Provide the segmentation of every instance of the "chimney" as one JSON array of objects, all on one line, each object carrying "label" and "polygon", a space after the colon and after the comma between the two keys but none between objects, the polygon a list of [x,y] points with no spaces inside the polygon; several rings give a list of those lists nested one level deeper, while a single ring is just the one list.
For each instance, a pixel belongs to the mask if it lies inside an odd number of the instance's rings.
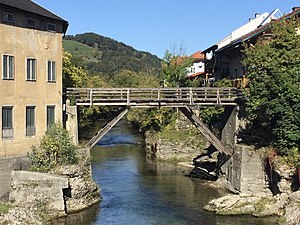
[{"label": "chimney", "polygon": [[249,22],[253,21],[255,19],[253,18],[249,18]]},{"label": "chimney", "polygon": [[255,18],[257,18],[262,14],[259,13],[255,13]]}]

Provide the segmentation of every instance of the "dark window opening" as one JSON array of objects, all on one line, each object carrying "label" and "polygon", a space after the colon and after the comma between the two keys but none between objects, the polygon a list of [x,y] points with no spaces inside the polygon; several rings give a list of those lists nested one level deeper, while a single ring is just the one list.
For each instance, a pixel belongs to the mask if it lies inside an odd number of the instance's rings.
[{"label": "dark window opening", "polygon": [[36,20],[31,18],[27,18],[26,21],[26,26],[33,28],[36,28]]},{"label": "dark window opening", "polygon": [[14,23],[14,14],[12,13],[7,12],[3,12],[3,21],[6,22],[10,23]]},{"label": "dark window opening", "polygon": [[35,107],[33,106],[30,106],[26,107],[26,136],[34,136],[36,134],[35,119]]},{"label": "dark window opening", "polygon": [[13,138],[14,134],[13,129],[13,107],[3,107],[2,110],[2,139],[8,139]]}]

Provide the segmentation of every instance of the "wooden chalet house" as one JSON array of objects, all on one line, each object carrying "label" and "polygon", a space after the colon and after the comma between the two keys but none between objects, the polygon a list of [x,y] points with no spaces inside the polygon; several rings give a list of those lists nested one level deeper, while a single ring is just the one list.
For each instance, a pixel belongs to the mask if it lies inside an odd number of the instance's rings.
[{"label": "wooden chalet house", "polygon": [[255,18],[249,19],[248,23],[234,31],[227,37],[221,41],[205,50],[203,52],[206,56],[206,61],[205,65],[206,69],[206,73],[212,75],[216,81],[221,79],[226,78],[233,80],[235,86],[239,87],[247,85],[247,80],[245,76],[246,72],[241,63],[243,55],[242,51],[243,49],[243,44],[244,42],[255,44],[259,37],[269,38],[271,37],[270,22],[273,20],[280,20],[284,18],[286,19],[294,17],[294,16],[299,17],[300,13],[300,7],[295,7],[290,13],[283,16],[278,9],[275,10],[271,13],[255,14]]}]

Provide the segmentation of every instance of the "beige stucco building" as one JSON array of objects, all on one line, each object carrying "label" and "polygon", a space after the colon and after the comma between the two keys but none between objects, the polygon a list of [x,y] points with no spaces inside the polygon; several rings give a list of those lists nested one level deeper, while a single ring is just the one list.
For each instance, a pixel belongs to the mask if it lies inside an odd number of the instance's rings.
[{"label": "beige stucco building", "polygon": [[32,145],[37,144],[47,129],[47,126],[53,121],[62,121],[62,35],[66,32],[68,25],[66,21],[38,5],[30,0],[0,0],[0,33],[1,37],[0,42],[0,68],[1,72],[0,89],[0,128],[0,157],[17,156],[26,155]]}]

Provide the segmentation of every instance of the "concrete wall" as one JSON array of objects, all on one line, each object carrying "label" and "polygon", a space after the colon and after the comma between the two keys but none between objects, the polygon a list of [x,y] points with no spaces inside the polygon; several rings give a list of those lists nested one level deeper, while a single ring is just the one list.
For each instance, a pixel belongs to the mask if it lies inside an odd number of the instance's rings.
[{"label": "concrete wall", "polygon": [[42,173],[31,172],[25,171],[13,171],[11,176],[12,176],[11,182],[12,190],[10,194],[10,201],[18,205],[26,204],[25,205],[41,203],[43,204],[43,207],[47,207],[49,214],[53,213],[52,210],[55,210],[55,213],[59,215],[65,215],[65,203],[63,195],[63,189],[69,188],[68,178],[60,176]]},{"label": "concrete wall", "polygon": [[[0,24],[1,41],[0,44],[0,69],[2,74],[3,63],[2,56],[6,54],[14,56],[15,66],[15,75],[13,80],[8,80],[0,79],[0,108],[7,106],[13,107],[13,138],[8,139],[4,139],[0,135],[0,157],[26,155],[32,145],[37,144],[47,129],[47,117],[46,112],[47,106],[55,106],[55,120],[62,121],[62,34],[18,27],[4,24]],[[26,135],[26,106],[35,106],[35,119],[36,135],[28,137]],[[26,59],[29,57],[36,59],[37,65],[37,76],[36,81],[26,81]],[[47,61],[56,61],[56,82],[47,82]],[[2,128],[2,118],[0,120],[0,128]],[[0,118],[2,117],[2,110],[0,110]]]},{"label": "concrete wall", "polygon": [[27,169],[28,165],[28,161],[27,157],[8,157],[4,158],[0,158],[0,200],[8,200],[8,195],[10,191],[11,184],[10,179],[11,181],[11,172],[14,170],[23,170]]},{"label": "concrete wall", "polygon": [[235,147],[234,154],[229,160],[222,168],[222,172],[226,174],[227,184],[227,188],[230,190],[239,192],[244,193],[250,193],[269,192],[268,185],[264,168],[263,162],[259,153],[250,147],[248,146],[236,145]]},{"label": "concrete wall", "polygon": [[226,123],[222,132],[222,141],[226,147],[232,149],[233,155],[221,168],[221,172],[225,175],[227,183],[226,185],[229,190],[245,193],[253,193],[264,192],[268,191],[268,184],[266,180],[266,175],[262,158],[259,153],[249,146],[245,146],[236,144],[236,137],[239,127],[243,126],[245,121],[241,119],[242,109],[235,107],[234,109],[226,108],[225,113],[229,114],[228,115],[228,119]]},{"label": "concrete wall", "polygon": [[229,149],[233,149],[235,144],[236,144],[236,133],[238,129],[238,117],[239,109],[238,107],[226,106],[225,108],[224,117],[224,121],[226,121],[226,122],[222,131],[221,142]]},{"label": "concrete wall", "polygon": [[67,116],[66,123],[66,128],[70,133],[73,138],[73,142],[77,147],[79,142],[78,139],[78,119],[77,110],[77,106],[70,106],[70,102],[71,101],[67,100],[66,105],[66,112]]}]

